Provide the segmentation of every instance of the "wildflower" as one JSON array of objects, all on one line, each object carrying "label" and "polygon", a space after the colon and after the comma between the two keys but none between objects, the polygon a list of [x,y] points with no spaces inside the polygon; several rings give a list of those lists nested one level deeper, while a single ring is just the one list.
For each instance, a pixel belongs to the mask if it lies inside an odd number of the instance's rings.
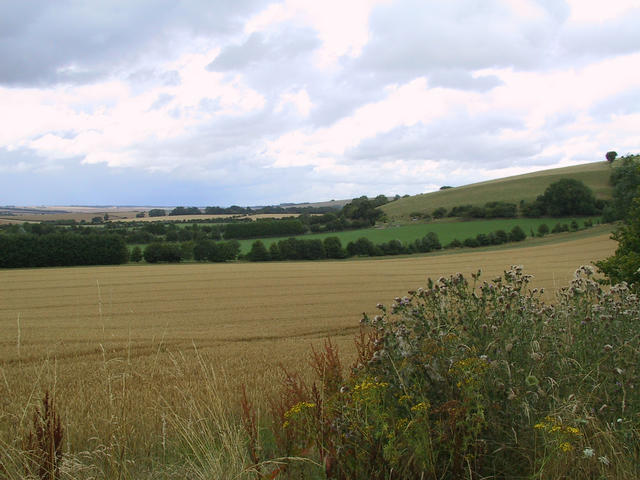
[{"label": "wildflower", "polygon": [[568,452],[572,450],[573,449],[572,445],[568,442],[563,442],[559,444],[559,448],[564,452]]},{"label": "wildflower", "polygon": [[416,412],[422,412],[422,411],[426,412],[428,409],[428,402],[421,402],[411,407],[411,411]]},{"label": "wildflower", "polygon": [[574,435],[580,435],[581,433],[579,429],[574,427],[565,427],[565,432]]},{"label": "wildflower", "polygon": [[607,456],[602,456],[598,457],[598,459],[601,463],[608,466],[610,463],[610,462]]},{"label": "wildflower", "polygon": [[594,455],[594,449],[590,447],[588,447],[583,450],[583,456],[586,458],[592,458]]},{"label": "wildflower", "polygon": [[306,409],[315,408],[317,404],[309,402],[299,402],[292,407],[286,412],[284,413],[284,417],[288,419],[293,416],[297,415]]}]

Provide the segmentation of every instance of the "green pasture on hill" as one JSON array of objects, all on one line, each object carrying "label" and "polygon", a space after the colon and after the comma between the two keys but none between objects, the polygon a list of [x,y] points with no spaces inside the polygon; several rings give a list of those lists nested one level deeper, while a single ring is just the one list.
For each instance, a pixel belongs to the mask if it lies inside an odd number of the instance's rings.
[{"label": "green pasture on hill", "polygon": [[455,206],[470,204],[477,206],[482,206],[489,202],[498,201],[518,203],[522,200],[529,202],[535,200],[537,196],[543,194],[545,189],[551,184],[563,178],[573,178],[581,181],[591,188],[597,198],[607,199],[611,198],[612,189],[609,183],[610,173],[612,166],[606,162],[595,162],[581,165],[547,170],[521,175],[482,182],[399,199],[379,207],[391,219],[407,219],[412,212],[430,213],[441,206],[449,210]]},{"label": "green pasture on hill", "polygon": [[[551,229],[558,223],[570,224],[573,218],[516,218],[514,219],[501,219],[462,221],[452,221],[448,220],[395,226],[389,226],[327,233],[307,234],[295,238],[314,239],[321,239],[334,236],[340,238],[344,248],[350,242],[365,236],[375,244],[379,244],[393,240],[398,240],[407,243],[423,237],[429,232],[436,232],[443,246],[455,239],[462,241],[467,238],[474,237],[480,233],[488,233],[498,230],[504,230],[508,232],[518,224],[529,237],[531,231],[536,232],[539,225],[546,224]],[[252,244],[257,239],[240,240],[242,253],[249,253]],[[285,236],[259,239],[268,247],[273,243],[289,237]],[[575,218],[579,225],[583,227],[586,218]],[[590,219],[596,224],[597,218]]]}]

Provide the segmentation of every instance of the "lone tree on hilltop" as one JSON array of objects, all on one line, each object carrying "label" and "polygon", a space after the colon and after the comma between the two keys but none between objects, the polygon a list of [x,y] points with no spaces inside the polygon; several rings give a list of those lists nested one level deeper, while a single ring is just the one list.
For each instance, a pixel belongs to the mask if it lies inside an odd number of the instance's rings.
[{"label": "lone tree on hilltop", "polygon": [[605,156],[607,161],[610,163],[613,163],[617,156],[617,152],[613,151],[608,151]]}]

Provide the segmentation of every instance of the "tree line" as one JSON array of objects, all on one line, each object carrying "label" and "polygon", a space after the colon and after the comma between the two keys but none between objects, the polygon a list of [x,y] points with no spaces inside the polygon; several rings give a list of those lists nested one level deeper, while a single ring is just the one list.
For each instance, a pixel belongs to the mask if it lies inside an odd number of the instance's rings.
[{"label": "tree line", "polygon": [[117,235],[99,235],[95,234],[85,235],[79,235],[61,232],[56,232],[48,235],[20,234],[0,235],[0,268],[52,267],[57,266],[99,265],[121,264],[126,263],[129,258],[128,249],[122,237]]}]

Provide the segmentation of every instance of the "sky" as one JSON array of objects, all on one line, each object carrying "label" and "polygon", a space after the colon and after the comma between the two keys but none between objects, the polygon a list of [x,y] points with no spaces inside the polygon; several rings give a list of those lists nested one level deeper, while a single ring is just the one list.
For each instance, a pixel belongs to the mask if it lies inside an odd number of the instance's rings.
[{"label": "sky", "polygon": [[286,0],[282,1],[256,0],[0,0],[0,205],[260,205],[353,198],[363,195],[411,195],[521,173],[603,160],[606,152],[613,149],[621,155],[640,151],[640,0]]}]

